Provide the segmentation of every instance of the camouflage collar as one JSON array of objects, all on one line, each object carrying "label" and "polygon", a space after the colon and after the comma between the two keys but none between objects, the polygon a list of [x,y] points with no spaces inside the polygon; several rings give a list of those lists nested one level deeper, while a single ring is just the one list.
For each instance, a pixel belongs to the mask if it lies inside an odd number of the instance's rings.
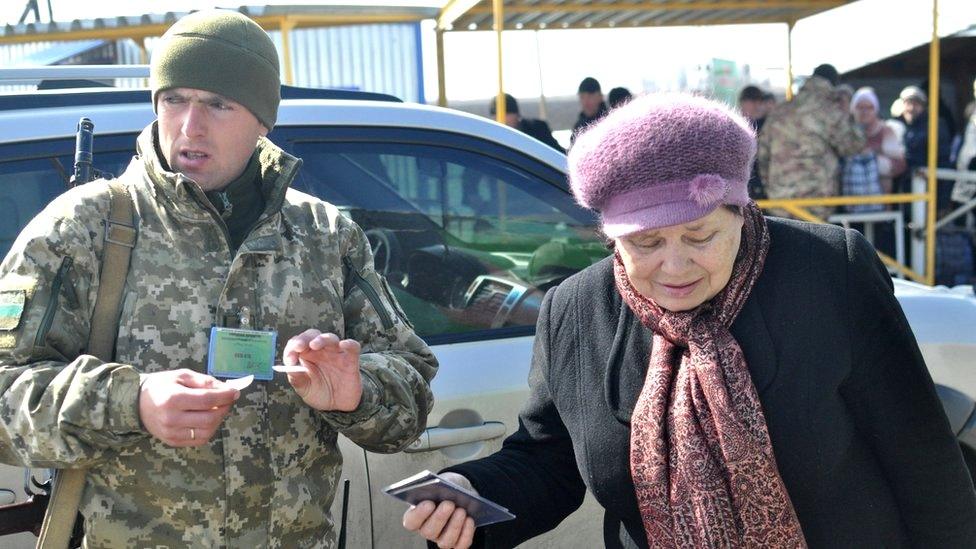
[{"label": "camouflage collar", "polygon": [[797,99],[802,99],[808,97],[819,97],[817,98],[829,97],[834,88],[827,79],[817,76],[812,76],[803,84],[801,91],[797,96]]},{"label": "camouflage collar", "polygon": [[[142,131],[137,140],[137,155],[141,159],[144,173],[152,184],[152,192],[159,198],[165,197],[178,214],[194,219],[204,219],[209,217],[209,201],[200,187],[193,181],[182,174],[170,171],[161,157],[161,153],[158,147],[157,128],[155,120]],[[266,200],[266,208],[260,219],[266,218],[278,213],[283,205],[286,192],[302,164],[301,160],[285,152],[265,137],[260,137],[256,148],[261,171],[262,187]]]}]

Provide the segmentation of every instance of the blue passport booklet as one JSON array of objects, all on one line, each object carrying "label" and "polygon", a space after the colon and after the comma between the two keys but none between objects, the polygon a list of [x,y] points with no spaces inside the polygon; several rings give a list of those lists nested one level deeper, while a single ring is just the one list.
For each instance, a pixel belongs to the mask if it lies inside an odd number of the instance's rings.
[{"label": "blue passport booklet", "polygon": [[476,527],[483,526],[514,519],[514,515],[505,508],[462,487],[434,473],[425,470],[415,475],[386,487],[382,490],[388,494],[412,505],[428,500],[438,503],[445,501],[452,501],[458,506],[464,508],[469,516],[474,520]]}]

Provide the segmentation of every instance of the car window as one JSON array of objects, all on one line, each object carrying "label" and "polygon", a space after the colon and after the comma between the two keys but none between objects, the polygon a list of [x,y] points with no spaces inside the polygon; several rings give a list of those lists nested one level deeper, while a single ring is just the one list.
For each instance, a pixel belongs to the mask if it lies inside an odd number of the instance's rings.
[{"label": "car window", "polygon": [[[0,213],[0,257],[5,257],[17,236],[30,220],[35,216],[52,200],[68,188],[68,181],[73,171],[74,138],[62,139],[0,146]],[[119,149],[114,146],[95,148],[94,165],[99,169],[118,174],[125,168],[133,154],[131,150],[134,136],[112,136],[111,143],[128,140],[128,145]]]},{"label": "car window", "polygon": [[304,160],[304,167],[295,187],[332,202],[364,229],[374,250],[376,267],[385,277],[419,334],[427,338],[465,334],[483,337],[488,332],[515,327],[534,327],[542,297],[547,289],[609,254],[604,242],[597,232],[593,214],[575,204],[569,192],[500,159],[473,151],[432,145],[379,142],[357,143],[303,141],[294,143],[294,152]]}]

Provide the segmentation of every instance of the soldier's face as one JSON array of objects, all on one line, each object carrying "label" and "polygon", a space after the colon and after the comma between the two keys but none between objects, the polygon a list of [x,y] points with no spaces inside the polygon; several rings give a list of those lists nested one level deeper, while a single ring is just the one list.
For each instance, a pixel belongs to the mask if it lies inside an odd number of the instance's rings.
[{"label": "soldier's face", "polygon": [[742,216],[724,207],[719,207],[708,215],[689,223],[648,230],[616,239],[616,245],[630,280],[637,291],[663,308],[674,312],[691,310],[718,294],[728,283],[741,241],[741,231],[744,221]]},{"label": "soldier's face", "polygon": [[182,173],[193,180],[205,191],[221,189],[241,174],[256,147],[258,138],[267,134],[267,130],[248,109],[238,103],[217,94],[201,90],[186,88],[175,88],[160,92],[157,98],[158,130],[161,150],[173,171]]}]

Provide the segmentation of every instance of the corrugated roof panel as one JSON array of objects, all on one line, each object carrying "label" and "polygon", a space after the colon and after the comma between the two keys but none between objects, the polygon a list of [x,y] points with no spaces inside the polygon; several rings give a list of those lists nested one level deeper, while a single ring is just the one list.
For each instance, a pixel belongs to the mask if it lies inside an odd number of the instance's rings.
[{"label": "corrugated roof panel", "polygon": [[[572,1],[506,0],[505,29],[524,28],[568,28],[654,26],[670,26],[772,22],[785,22],[798,19],[848,3],[853,0],[769,0],[765,2],[757,0],[719,0],[715,1],[693,0],[622,0]],[[490,0],[484,0],[453,22],[451,30],[456,31],[491,29],[492,7]]]},{"label": "corrugated roof panel", "polygon": [[[411,102],[420,102],[423,98],[419,23],[349,26],[301,29],[292,30],[290,37],[294,85],[319,88],[330,87],[352,89],[389,94]],[[19,58],[30,56],[31,65],[46,64],[40,61],[53,59],[58,61],[68,56],[106,44],[103,40],[90,41],[40,42],[0,45],[0,65],[11,66]],[[117,40],[114,45],[115,61],[120,64],[145,64],[155,45],[159,43],[159,38],[146,38],[147,54],[145,58],[137,42],[126,39]],[[120,87],[146,87],[146,79],[118,79],[116,85]],[[281,57],[283,50],[280,31],[270,31]],[[2,87],[4,91],[33,89],[33,86],[7,86]]]},{"label": "corrugated roof panel", "polygon": [[84,41],[76,41],[49,43],[45,47],[36,49],[27,54],[4,63],[4,67],[10,68],[27,66],[50,65],[55,64],[65,59],[104,45],[105,40],[86,40]]},{"label": "corrugated roof panel", "polygon": [[[421,98],[420,79],[419,25],[414,23],[388,25],[363,25],[293,30],[290,37],[293,65],[294,85],[309,87],[329,87],[351,89],[390,94],[410,102],[419,102]],[[278,44],[280,53],[280,32],[272,30],[271,35]]]},{"label": "corrugated roof panel", "polygon": [[[440,8],[436,6],[397,5],[394,0],[387,6],[349,4],[345,5],[289,5],[229,7],[256,19],[264,19],[263,23],[273,27],[286,16],[300,28],[307,27],[317,27],[338,22],[349,24],[368,22],[413,21],[436,18]],[[48,23],[31,23],[0,26],[0,42],[10,43],[16,40],[25,40],[35,36],[73,32],[92,32],[100,30],[113,35],[100,38],[138,37],[159,35],[162,31],[188,12],[166,12],[129,16],[109,17]]]}]

